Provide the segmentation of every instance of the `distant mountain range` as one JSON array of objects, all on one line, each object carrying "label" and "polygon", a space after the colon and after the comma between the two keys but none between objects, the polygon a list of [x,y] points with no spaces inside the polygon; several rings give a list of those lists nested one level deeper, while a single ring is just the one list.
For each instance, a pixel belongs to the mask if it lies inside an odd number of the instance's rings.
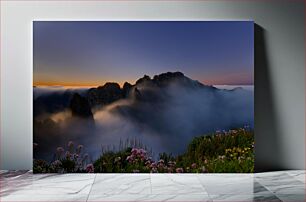
[{"label": "distant mountain range", "polygon": [[169,72],[156,75],[152,78],[146,75],[136,81],[135,85],[125,82],[122,89],[119,84],[114,82],[108,82],[101,86],[95,88],[91,88],[86,91],[81,93],[76,90],[67,90],[61,93],[55,92],[39,96],[34,101],[34,117],[35,117],[43,113],[52,113],[61,111],[67,108],[71,109],[73,115],[83,117],[92,117],[91,109],[105,106],[121,99],[125,99],[131,96],[135,99],[145,101],[149,101],[153,102],[162,98],[161,94],[164,89],[169,87],[172,85],[180,86],[189,89],[205,89],[211,92],[217,91],[218,89],[212,86],[202,84],[198,81],[190,79],[180,72]]},{"label": "distant mountain range", "polygon": [[182,152],[193,137],[204,134],[208,134],[217,130],[226,130],[247,125],[253,127],[254,107],[253,91],[237,88],[230,90],[224,90],[203,84],[198,81],[189,78],[180,72],[169,72],[150,77],[145,75],[132,84],[126,82],[122,87],[117,83],[109,82],[99,87],[87,89],[43,89],[38,87],[34,88],[34,141],[41,145],[40,155],[45,156],[56,147],[72,139],[93,149],[90,153],[98,155],[97,144],[112,145],[131,137],[141,139],[145,145],[149,145],[157,152],[166,152],[176,154]]}]

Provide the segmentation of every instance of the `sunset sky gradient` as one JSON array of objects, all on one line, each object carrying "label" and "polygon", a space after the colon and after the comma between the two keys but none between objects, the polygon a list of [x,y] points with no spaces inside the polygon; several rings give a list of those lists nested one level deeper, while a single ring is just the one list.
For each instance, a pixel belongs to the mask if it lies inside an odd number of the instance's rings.
[{"label": "sunset sky gradient", "polygon": [[252,21],[186,21],[182,22],[174,21],[161,21],[157,22],[131,21],[122,22],[116,21],[71,21],[67,22],[61,21],[34,21],[34,79],[33,84],[37,86],[44,85],[51,86],[55,85],[62,86],[97,86],[109,81],[122,84],[127,81],[133,84],[145,74],[151,76],[170,71],[180,71],[189,77],[205,84],[216,85],[254,85],[254,27]]}]

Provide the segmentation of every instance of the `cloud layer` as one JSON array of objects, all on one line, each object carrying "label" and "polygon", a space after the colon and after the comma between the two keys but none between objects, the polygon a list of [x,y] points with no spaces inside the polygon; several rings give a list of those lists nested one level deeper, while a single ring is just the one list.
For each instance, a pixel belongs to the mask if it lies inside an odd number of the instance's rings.
[{"label": "cloud layer", "polygon": [[184,152],[188,144],[193,137],[213,132],[217,130],[229,129],[246,125],[254,126],[254,94],[253,90],[247,89],[223,90],[208,88],[189,88],[176,83],[173,83],[164,88],[157,88],[145,85],[137,86],[137,94],[132,92],[127,99],[120,100],[104,107],[94,110],[94,123],[90,123],[88,120],[72,117],[68,109],[55,113],[45,114],[43,119],[35,120],[34,125],[34,139],[40,146],[36,154],[39,157],[48,159],[52,158],[52,154],[57,146],[65,146],[68,140],[72,140],[84,145],[93,158],[97,157],[101,152],[102,149],[111,148],[117,149],[120,141],[125,141],[135,139],[153,150],[155,154],[162,152],[177,154]]}]

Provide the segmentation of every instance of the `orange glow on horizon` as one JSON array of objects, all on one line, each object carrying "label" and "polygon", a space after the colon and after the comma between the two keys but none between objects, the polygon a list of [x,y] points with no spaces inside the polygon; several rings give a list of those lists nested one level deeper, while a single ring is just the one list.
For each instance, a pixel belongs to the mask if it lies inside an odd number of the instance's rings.
[{"label": "orange glow on horizon", "polygon": [[[69,88],[67,87],[76,88],[90,88],[94,87],[103,86],[103,85],[108,82],[92,83],[64,83],[46,82],[33,82],[33,86],[42,87],[62,87]],[[118,82],[114,82],[117,83],[121,86],[122,88],[124,83]]]},{"label": "orange glow on horizon", "polygon": [[[109,78],[93,79],[82,78],[74,79],[69,78],[69,81],[67,78],[53,79],[49,79],[39,80],[34,78],[33,85],[43,87],[61,87],[70,88],[68,87],[75,88],[89,88],[101,86],[108,82],[114,82],[119,84],[122,89],[125,82],[127,82],[134,85],[138,79],[136,79],[143,77],[138,75],[137,78],[120,78],[114,79]],[[252,80],[244,73],[239,74],[226,74],[221,76],[211,75],[203,77],[198,78],[194,75],[184,75],[187,77],[198,81],[205,85],[254,85],[249,81]],[[154,76],[150,76],[151,80]]]},{"label": "orange glow on horizon", "polygon": [[[102,86],[106,83],[102,84],[91,84],[93,85],[85,84],[49,84],[41,83],[35,84],[34,82],[33,86],[40,87],[57,87],[70,88],[95,88],[101,86]],[[226,83],[215,83],[201,82],[205,85],[213,86],[218,85],[230,85],[228,86],[235,85],[233,86],[240,85],[254,85],[252,84],[244,84]],[[123,84],[118,83],[122,89],[123,85]]]}]

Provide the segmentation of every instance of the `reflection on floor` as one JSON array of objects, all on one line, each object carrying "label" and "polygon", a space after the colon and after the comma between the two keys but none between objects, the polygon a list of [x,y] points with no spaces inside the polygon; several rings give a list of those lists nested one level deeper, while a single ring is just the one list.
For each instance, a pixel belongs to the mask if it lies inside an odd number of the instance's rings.
[{"label": "reflection on floor", "polygon": [[293,170],[289,171],[282,171],[251,174],[61,174],[37,174],[33,175],[30,171],[1,171],[0,196],[0,201],[68,201],[94,201],[98,202],[111,201],[121,202],[132,201],[191,201],[193,202],[200,201],[273,201],[296,202],[305,201],[305,171],[301,170]]}]

